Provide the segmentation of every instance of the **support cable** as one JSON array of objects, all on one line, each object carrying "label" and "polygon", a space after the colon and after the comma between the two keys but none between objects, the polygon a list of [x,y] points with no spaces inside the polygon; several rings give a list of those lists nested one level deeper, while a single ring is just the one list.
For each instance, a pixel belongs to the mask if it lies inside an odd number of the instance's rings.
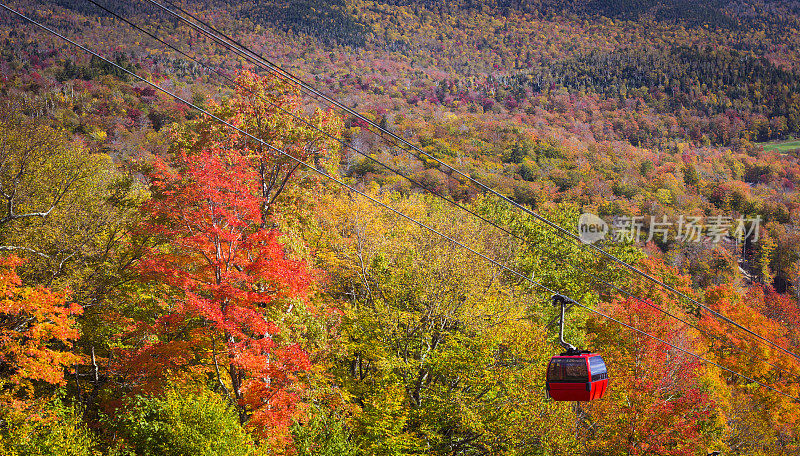
[{"label": "support cable", "polygon": [[[33,24],[89,54],[100,59],[125,73],[218,122],[260,143],[275,152],[285,156],[304,166],[320,175],[337,183],[341,186],[369,200],[373,203],[427,230],[491,263],[495,266],[527,281],[552,295],[561,295],[548,287],[516,270],[473,249],[418,220],[360,191],[322,170],[270,144],[235,126],[202,108],[123,67],[39,22],[19,12],[0,2],[0,7]],[[606,314],[572,300],[573,304],[586,309],[590,311],[696,358],[742,378],[800,403],[800,399],[794,397],[775,388],[711,361],[698,354],[674,345],[635,327],[624,323]]]},{"label": "support cable", "polygon": [[511,198],[499,192],[439,159],[394,133],[384,128],[352,109],[315,89],[277,64],[250,49],[239,41],[220,31],[169,0],[164,0],[165,3],[186,15],[204,27],[201,27],[169,8],[154,0],[146,0],[176,18],[259,66],[297,85],[303,90],[359,119],[378,131],[394,140],[396,145],[403,143],[406,151],[414,150],[465,179],[485,193],[491,194],[507,202],[516,208],[526,213],[555,231],[560,237],[575,240],[583,248],[587,247],[636,274],[707,311],[715,317],[749,334],[762,342],[775,348],[800,360],[800,356],[749,329],[671,286],[612,254],[604,249],[593,244],[586,244],[581,241],[579,236],[522,205]]}]

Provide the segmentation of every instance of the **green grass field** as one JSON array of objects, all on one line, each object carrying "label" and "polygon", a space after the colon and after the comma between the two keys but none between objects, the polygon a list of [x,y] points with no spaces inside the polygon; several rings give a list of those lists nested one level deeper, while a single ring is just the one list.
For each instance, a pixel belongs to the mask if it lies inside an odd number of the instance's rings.
[{"label": "green grass field", "polygon": [[782,153],[787,153],[795,150],[800,149],[800,139],[791,138],[783,141],[777,141],[761,143],[765,151],[776,151]]}]

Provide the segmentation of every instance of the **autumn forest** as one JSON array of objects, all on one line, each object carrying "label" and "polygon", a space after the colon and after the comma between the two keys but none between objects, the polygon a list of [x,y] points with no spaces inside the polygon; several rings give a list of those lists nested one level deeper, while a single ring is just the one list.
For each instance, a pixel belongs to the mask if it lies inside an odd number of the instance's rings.
[{"label": "autumn forest", "polygon": [[[3,0],[0,4],[0,456],[519,455],[800,456],[800,139],[800,2],[772,0],[563,0],[245,0]],[[602,356],[608,376],[606,395],[594,400],[558,400],[552,358],[565,351],[560,336],[563,307],[563,341]],[[605,379],[590,356],[584,369],[586,392]]]}]

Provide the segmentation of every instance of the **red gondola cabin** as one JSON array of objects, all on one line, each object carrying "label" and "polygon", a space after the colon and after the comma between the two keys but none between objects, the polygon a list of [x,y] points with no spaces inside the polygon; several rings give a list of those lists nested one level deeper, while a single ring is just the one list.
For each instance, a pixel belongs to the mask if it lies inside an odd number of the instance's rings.
[{"label": "red gondola cabin", "polygon": [[598,353],[585,353],[565,354],[551,358],[547,371],[546,387],[550,397],[556,401],[589,401],[602,398],[608,387],[608,376],[606,366],[602,358]]}]

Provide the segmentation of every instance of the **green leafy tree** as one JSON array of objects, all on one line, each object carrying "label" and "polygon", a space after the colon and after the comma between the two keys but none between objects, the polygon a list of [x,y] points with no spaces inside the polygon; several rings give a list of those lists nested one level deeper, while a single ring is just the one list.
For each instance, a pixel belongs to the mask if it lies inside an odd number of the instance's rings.
[{"label": "green leafy tree", "polygon": [[3,423],[0,433],[0,454],[7,456],[100,456],[101,452],[95,449],[98,445],[96,438],[81,420],[81,415],[75,407],[64,403],[64,391],[56,395],[32,417],[6,408],[0,409],[0,419]]},{"label": "green leafy tree", "polygon": [[[342,328],[346,340],[333,368],[334,375],[361,410],[353,418],[353,438],[361,453],[373,455],[399,455],[423,452],[435,454],[469,454],[485,451],[507,454],[555,451],[572,443],[572,419],[568,409],[546,403],[541,372],[553,350],[537,316],[531,317],[528,312],[540,298],[478,257],[410,222],[402,221],[364,201],[333,197],[320,210],[324,235],[318,246],[318,258],[330,274],[329,293],[347,302]],[[512,256],[512,245],[505,237],[489,237],[474,220],[425,197],[385,196],[384,201],[492,257],[505,260]]]},{"label": "green leafy tree", "polygon": [[211,456],[249,456],[255,454],[256,448],[250,436],[240,424],[236,413],[222,397],[210,391],[190,392],[171,389],[162,396],[136,396],[116,419],[118,428],[124,437],[125,446],[135,451],[136,455],[161,456],[183,456],[188,455]]}]

